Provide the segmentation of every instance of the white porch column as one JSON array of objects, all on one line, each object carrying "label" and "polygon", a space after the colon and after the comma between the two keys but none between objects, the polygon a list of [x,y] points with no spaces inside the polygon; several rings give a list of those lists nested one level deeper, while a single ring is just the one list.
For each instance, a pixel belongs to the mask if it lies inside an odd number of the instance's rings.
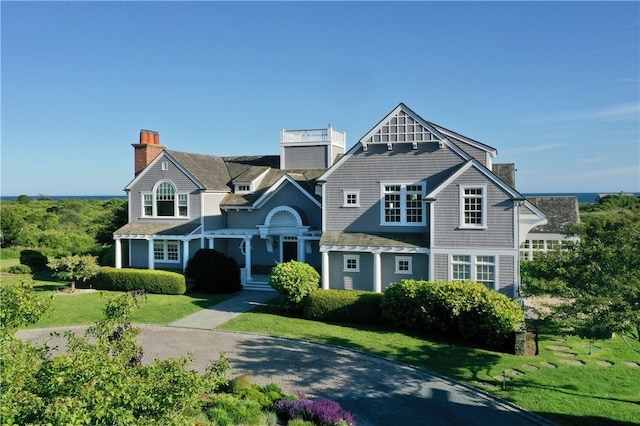
[{"label": "white porch column", "polygon": [[373,260],[373,264],[374,272],[373,270],[374,282],[374,291],[378,293],[382,293],[381,282],[381,256],[380,252],[374,252],[373,255],[374,256]]},{"label": "white porch column", "polygon": [[246,237],[244,238],[245,248],[245,262],[246,280],[249,281],[252,279],[251,270],[251,237]]},{"label": "white porch column", "polygon": [[329,288],[329,252],[323,251],[322,254],[322,288],[326,290],[330,289]]},{"label": "white porch column", "polygon": [[299,237],[298,236],[297,243],[297,255],[298,261],[304,263],[306,260],[306,249],[305,251],[306,240]]},{"label": "white porch column", "polygon": [[189,258],[190,255],[189,250],[189,240],[183,240],[183,256],[182,267],[183,271],[186,270],[187,262]]},{"label": "white porch column", "polygon": [[215,242],[215,238],[213,237],[209,237],[208,240],[208,248],[210,249],[214,249],[215,245],[214,240]]},{"label": "white porch column", "polygon": [[148,243],[148,269],[153,270],[155,269],[154,247],[154,240],[149,238]]},{"label": "white porch column", "polygon": [[122,258],[121,242],[120,238],[116,238],[118,239],[115,239],[115,265],[116,269],[121,269],[122,267],[122,261],[121,256]]}]

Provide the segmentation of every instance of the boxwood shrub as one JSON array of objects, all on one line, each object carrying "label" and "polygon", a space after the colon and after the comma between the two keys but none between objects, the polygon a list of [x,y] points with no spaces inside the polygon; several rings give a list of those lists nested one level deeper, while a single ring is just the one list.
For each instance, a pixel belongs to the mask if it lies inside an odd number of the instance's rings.
[{"label": "boxwood shrub", "polygon": [[514,333],[524,324],[524,314],[522,308],[518,303],[504,295],[488,289],[482,284],[471,281],[435,282],[405,280],[393,284],[386,290],[381,304],[383,318],[394,325],[420,331],[439,333],[450,336],[456,336],[465,341],[501,350],[507,348],[512,341]]},{"label": "boxwood shrub", "polygon": [[118,269],[111,267],[102,267],[97,276],[86,282],[96,289],[115,291],[122,291],[143,290],[148,293],[163,294],[184,294],[186,291],[186,283],[184,275],[176,272],[157,270],[127,269]]},{"label": "boxwood shrub", "polygon": [[307,297],[304,306],[304,315],[305,319],[328,322],[349,323],[360,323],[377,324],[382,322],[381,303],[383,294],[367,291],[337,290],[320,290],[312,293]]},{"label": "boxwood shrub", "polygon": [[302,311],[304,307],[304,299],[313,292],[319,289],[320,275],[313,267],[305,263],[292,260],[288,262],[279,264],[274,267],[271,272],[269,284],[283,296],[286,306],[295,311]]}]

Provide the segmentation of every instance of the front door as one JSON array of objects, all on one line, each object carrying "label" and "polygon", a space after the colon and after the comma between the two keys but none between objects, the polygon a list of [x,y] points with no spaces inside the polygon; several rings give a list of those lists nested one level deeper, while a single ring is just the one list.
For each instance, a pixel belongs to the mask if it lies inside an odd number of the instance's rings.
[{"label": "front door", "polygon": [[282,261],[287,262],[291,260],[298,260],[297,251],[298,251],[297,244],[297,239],[294,237],[283,237],[282,254]]}]

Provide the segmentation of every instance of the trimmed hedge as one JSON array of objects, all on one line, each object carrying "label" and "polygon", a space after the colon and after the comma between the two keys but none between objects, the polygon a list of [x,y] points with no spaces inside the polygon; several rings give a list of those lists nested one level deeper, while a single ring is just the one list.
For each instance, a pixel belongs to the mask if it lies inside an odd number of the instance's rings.
[{"label": "trimmed hedge", "polygon": [[102,267],[97,276],[87,281],[95,289],[115,291],[122,291],[143,290],[147,293],[162,294],[184,294],[186,291],[186,283],[185,278],[182,274],[174,272],[158,270],[126,269],[118,269],[111,267]]},{"label": "trimmed hedge", "polygon": [[304,318],[309,320],[344,323],[358,323],[377,324],[382,322],[381,302],[384,294],[367,291],[339,290],[319,290],[310,294],[305,301],[304,310]]},{"label": "trimmed hedge", "polygon": [[383,318],[395,325],[419,331],[432,332],[450,336],[456,336],[465,341],[479,344],[498,349],[504,349],[512,342],[514,334],[524,324],[524,313],[522,307],[515,301],[504,295],[488,289],[482,284],[470,281],[438,282],[405,280],[392,284],[385,292],[381,306]]}]

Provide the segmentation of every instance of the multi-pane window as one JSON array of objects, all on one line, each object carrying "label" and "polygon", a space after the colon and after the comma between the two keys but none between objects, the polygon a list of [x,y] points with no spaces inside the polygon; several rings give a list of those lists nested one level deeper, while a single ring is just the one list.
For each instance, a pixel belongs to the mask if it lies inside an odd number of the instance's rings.
[{"label": "multi-pane window", "polygon": [[423,199],[425,194],[425,186],[422,184],[384,184],[382,187],[383,198],[382,213],[382,224],[387,225],[424,225],[426,222]]},{"label": "multi-pane window", "polygon": [[158,184],[155,190],[151,193],[142,193],[142,212],[143,216],[150,217],[166,216],[167,217],[188,217],[189,213],[188,203],[189,204],[188,194],[184,193],[177,193],[172,183],[166,181]]},{"label": "multi-pane window", "polygon": [[144,194],[143,197],[143,201],[144,215],[147,216],[152,216],[153,214],[153,198],[152,194]]},{"label": "multi-pane window", "polygon": [[467,280],[471,279],[471,257],[467,255],[453,255],[452,258],[452,280]]},{"label": "multi-pane window", "polygon": [[412,274],[412,258],[409,256],[396,256],[395,261],[395,274]]},{"label": "multi-pane window", "polygon": [[158,261],[167,262],[179,262],[179,243],[175,241],[156,240],[154,243],[154,260]]},{"label": "multi-pane window", "polygon": [[544,250],[544,240],[531,240],[531,245],[532,249],[537,250]]},{"label": "multi-pane window", "polygon": [[484,187],[461,187],[461,208],[462,214],[461,227],[485,227],[485,208]]},{"label": "multi-pane window", "polygon": [[359,191],[355,190],[348,190],[343,191],[343,207],[359,207]]},{"label": "multi-pane window", "polygon": [[187,194],[179,194],[178,197],[178,215],[181,216],[187,216],[188,208],[188,203]]},{"label": "multi-pane window", "polygon": [[406,200],[406,216],[407,222],[414,223],[421,223],[423,219],[422,185],[407,185],[405,194]]},{"label": "multi-pane window", "polygon": [[453,255],[451,258],[451,280],[473,280],[482,283],[490,289],[495,289],[496,277],[496,265],[494,256]]},{"label": "multi-pane window", "polygon": [[490,289],[494,289],[495,285],[495,258],[492,256],[476,256],[476,281],[482,283]]},{"label": "multi-pane window", "polygon": [[174,186],[167,182],[163,182],[156,188],[156,194],[157,216],[174,216],[175,214],[174,204],[175,196],[175,191]]},{"label": "multi-pane window", "polygon": [[400,205],[401,195],[401,189],[400,185],[384,185],[384,223],[401,223],[401,209]]},{"label": "multi-pane window", "polygon": [[359,272],[359,255],[344,255],[344,272]]}]

